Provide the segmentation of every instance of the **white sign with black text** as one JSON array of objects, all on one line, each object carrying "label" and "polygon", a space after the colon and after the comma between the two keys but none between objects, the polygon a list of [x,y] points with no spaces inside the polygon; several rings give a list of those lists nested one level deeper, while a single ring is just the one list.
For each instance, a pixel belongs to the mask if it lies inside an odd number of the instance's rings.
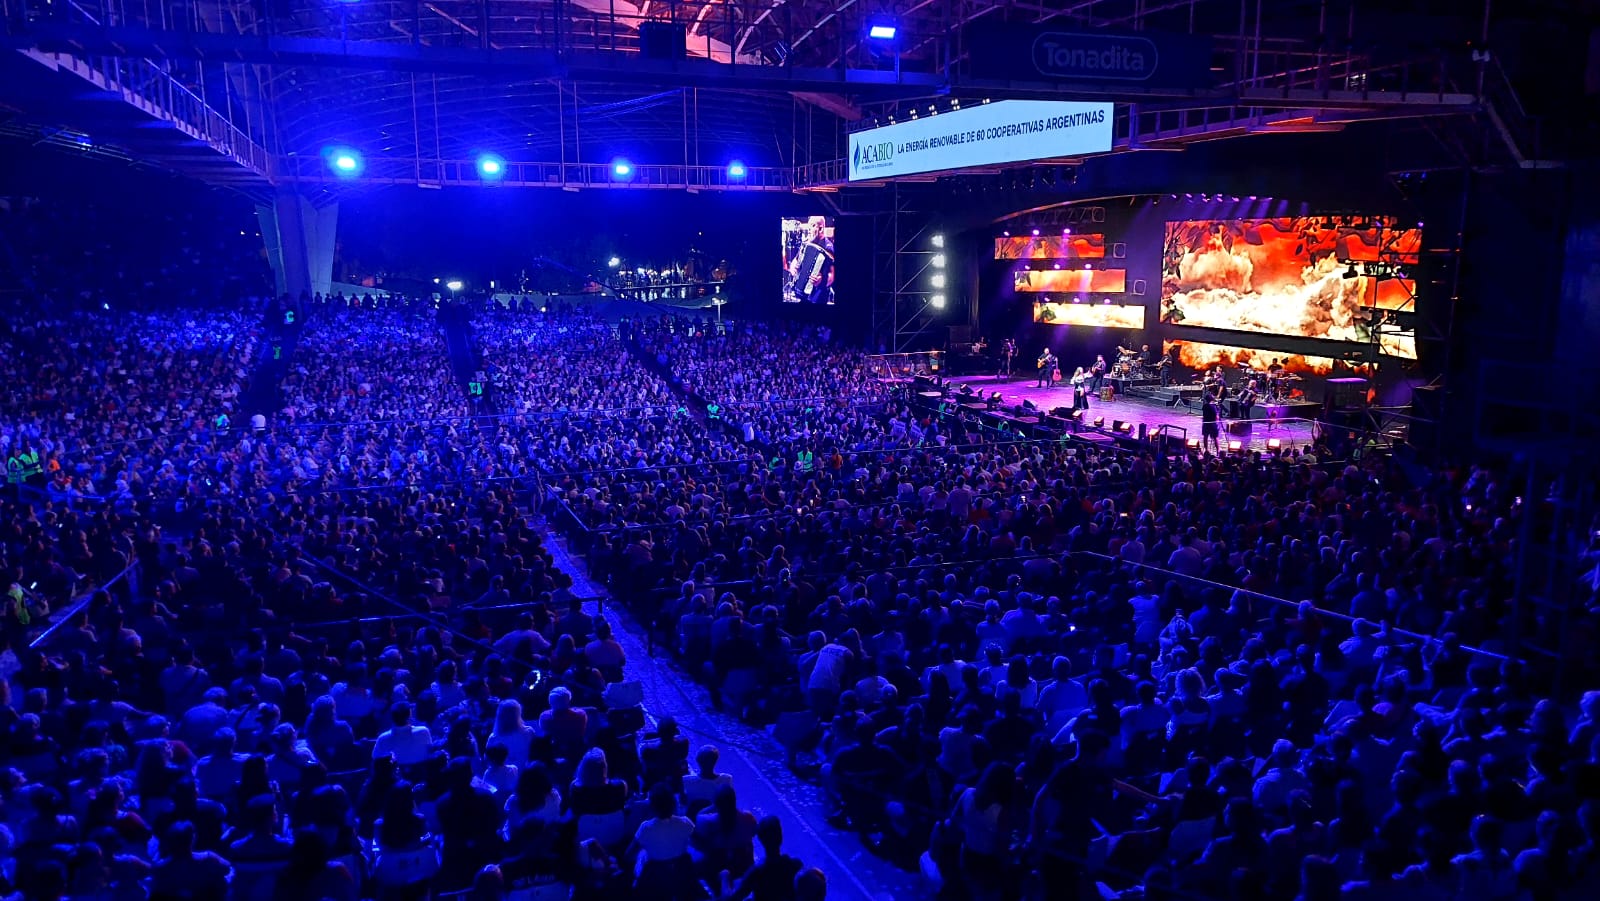
[{"label": "white sign with black text", "polygon": [[981,105],[850,134],[848,181],[860,181],[992,165],[1110,152],[1113,138],[1113,103],[1013,100]]}]

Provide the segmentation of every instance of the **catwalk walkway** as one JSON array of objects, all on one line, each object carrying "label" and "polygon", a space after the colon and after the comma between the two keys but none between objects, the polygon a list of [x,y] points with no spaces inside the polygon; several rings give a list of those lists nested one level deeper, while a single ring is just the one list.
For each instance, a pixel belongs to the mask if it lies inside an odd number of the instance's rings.
[{"label": "catwalk walkway", "polygon": [[642,682],[646,709],[653,719],[671,715],[678,723],[693,749],[710,742],[722,751],[719,769],[732,774],[741,806],[760,816],[775,814],[784,822],[784,851],[827,875],[828,901],[916,901],[928,895],[918,874],[905,872],[869,852],[853,833],[844,832],[825,823],[820,788],[796,777],[785,764],[781,750],[765,731],[756,729],[712,707],[707,692],[667,658],[649,656],[642,628],[618,605],[604,605],[605,590],[587,579],[585,564],[568,551],[565,540],[547,529],[544,537],[559,569],[574,576],[573,591],[581,597],[596,598],[587,611],[595,614],[602,605],[606,616],[619,627],[617,637],[627,653],[627,673]]}]

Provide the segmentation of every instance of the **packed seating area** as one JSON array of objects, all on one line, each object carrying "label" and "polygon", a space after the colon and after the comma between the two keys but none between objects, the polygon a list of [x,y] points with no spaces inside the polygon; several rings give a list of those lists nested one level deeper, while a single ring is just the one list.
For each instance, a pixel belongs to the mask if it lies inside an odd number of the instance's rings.
[{"label": "packed seating area", "polygon": [[[0,886],[22,898],[514,898],[807,899],[840,890],[783,848],[784,819],[751,813],[717,756],[642,705],[636,669],[618,636],[633,625],[751,728],[769,729],[793,771],[822,785],[829,819],[905,871],[905,896],[956,898],[1580,898],[1600,873],[1600,707],[1592,614],[1553,615],[1512,605],[1515,542],[1528,508],[1503,470],[1332,459],[1320,449],[1266,456],[1180,456],[1021,438],[915,408],[868,378],[863,355],[810,328],[665,319],[617,324],[578,314],[487,313],[471,327],[502,404],[492,416],[473,408],[453,368],[441,323],[425,311],[313,305],[282,368],[260,366],[263,307],[53,310],[19,303],[8,309],[1,367],[28,390],[0,406],[6,452],[38,448],[43,476],[8,486],[3,509],[0,709],[6,752],[0,796]],[[552,552],[553,526],[618,605],[598,615]],[[1519,656],[1512,636],[1580,649],[1562,674]],[[240,410],[251,379],[278,375],[280,407]]]},{"label": "packed seating area", "polygon": [[404,419],[421,420],[464,418],[470,414],[467,399],[453,379],[443,338],[434,317],[420,311],[401,312],[357,309],[330,305],[317,308],[305,323],[289,372],[281,385],[285,401],[282,416],[288,423],[357,422]]}]

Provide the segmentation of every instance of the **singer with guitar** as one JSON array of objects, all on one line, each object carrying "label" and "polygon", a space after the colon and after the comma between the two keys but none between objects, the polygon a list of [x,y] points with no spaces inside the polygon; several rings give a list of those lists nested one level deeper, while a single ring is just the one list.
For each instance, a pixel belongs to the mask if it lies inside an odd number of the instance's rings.
[{"label": "singer with guitar", "polygon": [[1052,387],[1057,367],[1057,360],[1047,347],[1038,359],[1036,365],[1039,373],[1037,387]]}]

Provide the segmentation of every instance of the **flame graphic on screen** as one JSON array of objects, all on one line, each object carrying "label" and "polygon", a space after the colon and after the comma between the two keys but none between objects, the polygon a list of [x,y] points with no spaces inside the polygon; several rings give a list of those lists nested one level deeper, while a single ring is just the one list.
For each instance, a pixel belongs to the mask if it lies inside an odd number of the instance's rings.
[{"label": "flame graphic on screen", "polygon": [[1058,325],[1143,329],[1145,325],[1145,310],[1144,306],[1126,305],[1063,303],[1053,302],[1045,303],[1035,302],[1034,307],[1034,321]]},{"label": "flame graphic on screen", "polygon": [[1217,366],[1228,368],[1241,367],[1264,371],[1276,359],[1289,371],[1296,374],[1326,376],[1332,374],[1336,362],[1333,358],[1315,355],[1289,354],[1256,348],[1187,341],[1166,341],[1163,348],[1169,355],[1176,349],[1176,361],[1189,369],[1207,369]]},{"label": "flame graphic on screen", "polygon": [[1413,281],[1346,276],[1350,260],[1413,262],[1421,238],[1416,229],[1398,230],[1388,226],[1334,227],[1315,217],[1269,220],[1187,221],[1168,223],[1163,265],[1162,321],[1168,324],[1344,341],[1366,342],[1372,337],[1362,305],[1411,310]]}]

